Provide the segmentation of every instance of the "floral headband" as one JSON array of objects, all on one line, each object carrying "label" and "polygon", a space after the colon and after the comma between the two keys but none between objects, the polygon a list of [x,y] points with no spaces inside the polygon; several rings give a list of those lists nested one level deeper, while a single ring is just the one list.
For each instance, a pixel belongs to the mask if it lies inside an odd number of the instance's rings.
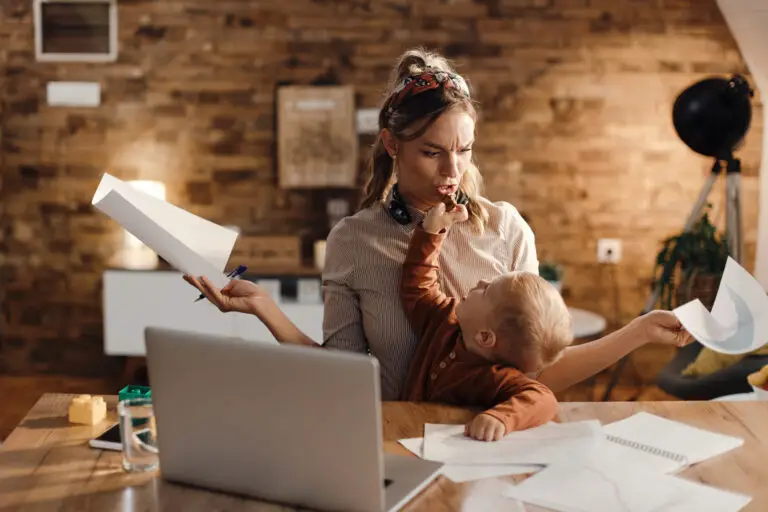
[{"label": "floral headband", "polygon": [[391,114],[405,99],[416,95],[426,91],[436,89],[443,85],[446,88],[455,88],[462,92],[465,96],[470,97],[470,92],[467,83],[460,75],[452,73],[440,71],[433,72],[429,71],[420,74],[407,77],[396,87],[388,99],[385,108],[387,113]]}]

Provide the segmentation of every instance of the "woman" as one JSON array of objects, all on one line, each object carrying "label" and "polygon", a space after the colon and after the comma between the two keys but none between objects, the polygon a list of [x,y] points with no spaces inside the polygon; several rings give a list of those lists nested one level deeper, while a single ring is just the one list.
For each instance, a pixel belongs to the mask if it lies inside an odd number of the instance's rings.
[{"label": "woman", "polygon": [[[326,266],[323,274],[324,296],[324,346],[374,355],[380,362],[382,399],[398,400],[417,340],[402,310],[398,292],[400,270],[412,230],[430,208],[449,195],[467,207],[470,220],[455,226],[449,233],[441,251],[442,287],[449,295],[464,296],[477,282],[510,270],[539,271],[533,232],[514,207],[506,202],[492,203],[480,194],[481,177],[472,157],[476,116],[468,85],[442,57],[422,50],[410,50],[401,57],[393,73],[387,99],[379,114],[380,135],[373,149],[370,177],[360,211],[336,224],[326,243]],[[674,314],[657,310],[596,341],[569,348],[562,359],[537,377],[556,392],[591,376],[647,342],[681,345],[691,341]],[[209,279],[186,278],[223,311],[236,311],[257,314],[280,342],[319,346],[297,329],[258,286],[246,281],[233,281],[221,291],[212,287]]]}]

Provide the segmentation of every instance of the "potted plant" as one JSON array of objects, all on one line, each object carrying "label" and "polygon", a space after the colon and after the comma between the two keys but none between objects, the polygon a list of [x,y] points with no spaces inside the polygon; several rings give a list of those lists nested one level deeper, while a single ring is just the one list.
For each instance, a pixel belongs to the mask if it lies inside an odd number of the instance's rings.
[{"label": "potted plant", "polygon": [[658,304],[665,309],[672,309],[676,306],[698,298],[707,308],[711,309],[729,254],[726,239],[718,233],[717,229],[710,221],[708,212],[705,212],[690,231],[671,236],[663,241],[663,246],[657,256],[654,272],[654,286],[659,286]]},{"label": "potted plant", "polygon": [[562,292],[562,281],[564,272],[561,265],[551,261],[542,261],[539,266],[539,272],[540,276],[549,282],[560,292]]}]

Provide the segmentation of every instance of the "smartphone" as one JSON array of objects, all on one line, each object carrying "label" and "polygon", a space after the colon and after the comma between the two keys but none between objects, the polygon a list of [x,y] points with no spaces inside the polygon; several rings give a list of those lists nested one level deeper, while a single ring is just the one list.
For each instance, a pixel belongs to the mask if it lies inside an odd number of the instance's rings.
[{"label": "smartphone", "polygon": [[122,444],[119,424],[115,424],[99,436],[93,439],[89,440],[89,445],[93,448],[118,451],[122,451]]}]

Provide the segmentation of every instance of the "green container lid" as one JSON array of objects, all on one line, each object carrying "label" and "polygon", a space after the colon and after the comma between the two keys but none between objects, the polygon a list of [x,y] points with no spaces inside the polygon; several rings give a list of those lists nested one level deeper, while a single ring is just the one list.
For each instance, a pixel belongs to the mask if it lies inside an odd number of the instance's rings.
[{"label": "green container lid", "polygon": [[118,396],[118,400],[121,401],[128,399],[147,398],[151,398],[151,391],[150,387],[144,386],[132,385],[128,385],[119,391]]}]

